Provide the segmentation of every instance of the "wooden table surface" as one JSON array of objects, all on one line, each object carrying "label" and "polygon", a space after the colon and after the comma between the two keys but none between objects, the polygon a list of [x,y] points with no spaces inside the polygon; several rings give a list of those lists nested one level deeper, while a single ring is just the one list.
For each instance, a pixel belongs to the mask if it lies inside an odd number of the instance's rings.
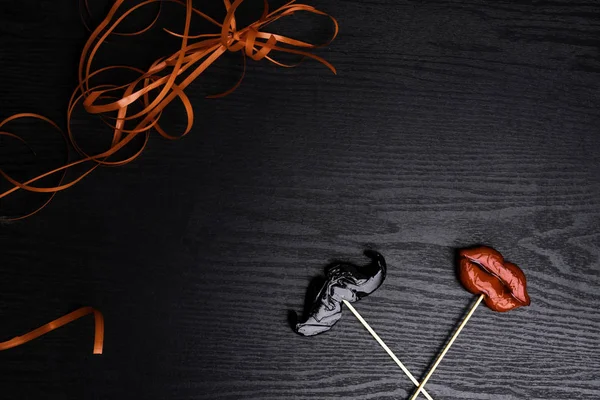
[{"label": "wooden table surface", "polygon": [[[381,289],[354,305],[419,380],[474,299],[456,280],[455,249],[481,243],[495,247],[527,274],[532,306],[502,314],[479,308],[426,387],[434,399],[600,399],[600,3],[593,1],[379,0],[322,0],[310,3],[338,18],[340,37],[318,53],[337,67],[337,76],[312,60],[290,70],[251,60],[242,87],[224,99],[204,99],[205,95],[223,90],[239,76],[240,57],[228,54],[187,90],[198,114],[192,133],[181,141],[170,142],[153,135],[143,156],[126,167],[100,169],[73,188],[61,193],[42,213],[21,222],[0,224],[0,340],[9,340],[79,307],[91,305],[103,312],[107,323],[104,355],[92,356],[93,319],[88,317],[20,347],[0,353],[0,397],[7,399],[408,399],[414,386],[348,311],[330,332],[310,339],[296,335],[289,326],[289,313],[302,311],[308,284],[333,259],[365,264],[364,248],[378,249],[388,260],[389,274]],[[44,114],[64,127],[67,101],[76,84],[77,60],[87,36],[74,2],[20,0],[0,2],[0,118],[26,111]],[[44,124],[19,122],[11,126],[36,148],[37,159],[7,138],[0,139],[0,166],[24,179],[65,156],[59,136]],[[143,66],[177,48],[157,27],[144,37],[112,39],[100,52],[105,62]],[[277,26],[284,32],[322,42],[331,31],[325,19],[296,17]],[[43,200],[43,196],[20,193],[0,201],[0,215],[13,215]],[[82,140],[110,137],[101,122],[80,111],[75,123]],[[159,25],[182,26],[183,10],[165,6]],[[176,108],[164,118],[169,129],[183,129],[182,111]],[[225,14],[219,1],[204,8],[220,19]],[[260,15],[260,1],[244,12]]]}]

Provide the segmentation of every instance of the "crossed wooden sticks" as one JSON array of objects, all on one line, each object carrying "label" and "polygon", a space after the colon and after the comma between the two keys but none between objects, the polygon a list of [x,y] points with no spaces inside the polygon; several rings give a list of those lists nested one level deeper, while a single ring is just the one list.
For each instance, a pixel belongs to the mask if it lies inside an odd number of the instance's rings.
[{"label": "crossed wooden sticks", "polygon": [[448,342],[437,357],[432,366],[420,383],[396,356],[359,313],[351,304],[375,291],[383,282],[387,271],[386,262],[382,255],[374,251],[364,252],[372,261],[368,266],[360,267],[344,263],[336,263],[328,267],[326,271],[327,280],[315,300],[311,309],[304,322],[298,323],[295,328],[296,333],[306,336],[312,336],[328,330],[341,318],[342,304],[347,307],[413,383],[417,388],[409,400],[415,400],[421,392],[429,400],[434,400],[424,387],[448,351],[481,302],[485,300],[486,305],[494,311],[503,312],[531,304],[526,289],[526,278],[521,269],[512,263],[506,262],[499,252],[489,247],[483,246],[464,250],[459,251],[459,278],[464,287],[470,292],[478,296],[466,315]]}]

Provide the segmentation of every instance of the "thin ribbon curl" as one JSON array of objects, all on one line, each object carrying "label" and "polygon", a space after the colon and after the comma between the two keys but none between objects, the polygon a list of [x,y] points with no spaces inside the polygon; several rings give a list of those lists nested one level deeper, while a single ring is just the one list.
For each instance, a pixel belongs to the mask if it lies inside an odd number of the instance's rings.
[{"label": "thin ribbon curl", "polygon": [[97,310],[91,307],[83,307],[74,311],[36,329],[24,335],[16,337],[8,341],[0,342],[0,351],[7,350],[22,345],[39,337],[87,315],[92,314],[94,315],[95,323],[95,328],[93,354],[102,354],[103,350],[104,334],[104,319],[102,314]]},{"label": "thin ribbon curl", "polygon": [[[194,123],[193,107],[184,90],[225,52],[241,53],[243,60],[243,72],[237,83],[225,92],[207,97],[212,98],[223,97],[233,92],[241,83],[244,77],[247,57],[257,61],[264,59],[279,66],[292,67],[298,64],[286,64],[273,58],[274,52],[286,53],[316,60],[336,74],[335,68],[324,59],[307,51],[328,45],[338,34],[338,23],[333,17],[311,6],[292,1],[274,11],[270,11],[267,0],[263,0],[264,11],[258,20],[241,29],[237,27],[235,12],[244,0],[223,0],[227,13],[222,23],[194,8],[191,0],[148,0],[126,9],[122,7],[126,0],[116,0],[107,15],[92,32],[81,53],[78,72],[79,84],[70,99],[67,112],[67,132],[63,132],[54,122],[38,114],[28,113],[16,114],[0,122],[0,135],[20,139],[15,135],[1,129],[9,122],[22,118],[36,118],[48,123],[61,132],[66,142],[82,157],[24,182],[17,181],[0,168],[0,174],[14,187],[0,194],[1,199],[19,190],[51,194],[50,198],[39,208],[28,214],[10,220],[16,220],[28,217],[38,212],[48,204],[56,193],[72,187],[100,166],[122,166],[136,159],[143,152],[152,129],[167,139],[174,140],[185,136],[190,132]],[[152,63],[146,71],[127,66],[117,65],[93,70],[92,65],[97,52],[110,35],[132,36],[145,32],[156,23],[158,16],[146,27],[139,31],[130,33],[116,32],[117,28],[128,15],[145,6],[166,1],[185,6],[186,12],[183,33],[178,33],[163,29],[167,33],[182,40],[179,50],[168,57],[161,58]],[[327,17],[333,22],[334,34],[325,44],[316,45],[262,30],[273,22],[297,12],[303,12]],[[80,101],[87,113],[99,115],[112,130],[112,140],[109,148],[97,154],[91,155],[85,152],[75,139],[71,126],[73,112]],[[184,131],[179,134],[168,134],[159,123],[163,110],[177,98],[185,109],[187,123]],[[90,79],[109,71],[118,69],[138,73],[139,77],[125,85],[90,85]],[[192,16],[200,17],[219,28],[219,33],[194,35],[190,34]],[[133,155],[118,157],[118,152],[140,135],[144,136],[142,144]],[[54,186],[45,187],[35,183],[50,176],[60,176],[60,181]],[[65,181],[66,173],[72,167],[89,165],[76,176]],[[142,110],[134,113],[129,109],[135,104],[142,104]]]}]

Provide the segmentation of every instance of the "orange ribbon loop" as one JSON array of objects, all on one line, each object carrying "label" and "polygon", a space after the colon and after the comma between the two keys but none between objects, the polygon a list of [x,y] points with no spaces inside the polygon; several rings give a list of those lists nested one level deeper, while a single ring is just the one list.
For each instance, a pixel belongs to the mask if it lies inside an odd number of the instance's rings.
[{"label": "orange ribbon loop", "polygon": [[16,337],[8,341],[0,342],[0,351],[5,350],[19,346],[35,339],[43,335],[59,328],[65,325],[89,314],[93,313],[95,320],[95,330],[93,354],[102,354],[103,350],[104,332],[104,322],[103,315],[98,311],[91,307],[83,307],[79,309],[61,317],[51,322],[24,335]]}]

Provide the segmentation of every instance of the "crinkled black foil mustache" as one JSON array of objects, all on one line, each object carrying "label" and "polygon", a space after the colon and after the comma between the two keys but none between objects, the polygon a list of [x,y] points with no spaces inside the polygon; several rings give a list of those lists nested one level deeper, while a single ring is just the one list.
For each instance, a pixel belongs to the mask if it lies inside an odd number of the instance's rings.
[{"label": "crinkled black foil mustache", "polygon": [[312,336],[329,330],[342,317],[342,299],[353,303],[375,291],[383,282],[386,276],[386,263],[384,258],[379,252],[368,250],[363,253],[372,260],[370,264],[360,267],[345,263],[336,263],[329,266],[326,270],[326,281],[316,297],[305,321],[297,324],[294,330],[299,334],[305,336]]}]

